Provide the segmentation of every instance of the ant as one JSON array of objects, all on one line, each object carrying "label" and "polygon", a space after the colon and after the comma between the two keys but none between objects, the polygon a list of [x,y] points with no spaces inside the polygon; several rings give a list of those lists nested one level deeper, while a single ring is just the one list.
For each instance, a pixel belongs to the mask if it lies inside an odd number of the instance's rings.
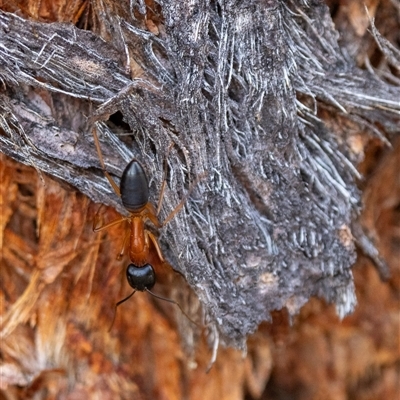
[{"label": "ant", "polygon": [[[119,187],[109,173],[106,171],[98,136],[94,127],[92,133],[102,169],[111,186],[120,198],[124,207],[129,213],[128,217],[123,216],[102,226],[97,226],[99,222],[95,219],[93,227],[95,233],[125,221],[129,222],[130,227],[129,244],[129,256],[131,261],[126,270],[126,277],[129,284],[134,290],[131,294],[116,303],[114,315],[110,330],[114,322],[117,307],[132,297],[136,291],[145,291],[157,298],[177,305],[183,314],[193,323],[197,325],[183,310],[179,304],[173,300],[157,295],[151,291],[156,282],[156,275],[153,265],[166,263],[157,240],[153,233],[145,228],[145,223],[148,219],[158,230],[166,225],[180,210],[183,206],[187,195],[181,201],[161,224],[158,217],[160,211],[164,194],[166,179],[164,178],[156,211],[149,199],[149,189],[147,177],[143,168],[138,160],[132,159],[125,168],[122,175]],[[129,235],[126,235],[119,257],[121,258]]]}]

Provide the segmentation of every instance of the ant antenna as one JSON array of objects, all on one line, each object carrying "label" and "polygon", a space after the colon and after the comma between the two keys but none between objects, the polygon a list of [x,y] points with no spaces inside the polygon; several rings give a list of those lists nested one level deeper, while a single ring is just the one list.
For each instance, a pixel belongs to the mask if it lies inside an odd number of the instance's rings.
[{"label": "ant antenna", "polygon": [[[182,308],[179,303],[171,299],[158,295],[146,288],[144,290],[154,297],[164,301],[168,302],[177,306],[185,317],[192,323],[198,327],[200,327],[200,325],[198,324],[189,317]],[[135,294],[137,290],[134,290],[133,292],[123,299],[117,302],[114,309],[114,313],[112,322],[108,331],[109,332],[110,332],[112,328],[116,318],[117,307],[123,303],[128,300]]]},{"label": "ant antenna", "polygon": [[198,324],[189,317],[182,308],[179,303],[171,299],[163,297],[158,295],[146,288],[145,291],[147,292],[156,298],[166,301],[173,304],[177,306],[185,317],[192,323],[198,327],[200,327],[200,325]]},{"label": "ant antenna", "polygon": [[134,295],[137,290],[134,290],[133,292],[123,299],[119,301],[115,304],[113,318],[112,322],[108,330],[108,332],[110,332],[112,328],[116,318],[116,315],[117,307],[121,304],[128,300]]}]

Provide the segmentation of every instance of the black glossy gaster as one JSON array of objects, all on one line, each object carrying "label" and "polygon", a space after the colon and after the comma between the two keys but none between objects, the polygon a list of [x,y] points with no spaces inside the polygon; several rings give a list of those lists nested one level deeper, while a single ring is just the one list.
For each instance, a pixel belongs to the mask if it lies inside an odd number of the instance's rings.
[{"label": "black glossy gaster", "polygon": [[148,203],[149,197],[148,181],[142,166],[136,159],[133,159],[127,166],[123,172],[121,179],[120,185],[121,199],[124,206],[129,212],[134,212],[140,210]]}]

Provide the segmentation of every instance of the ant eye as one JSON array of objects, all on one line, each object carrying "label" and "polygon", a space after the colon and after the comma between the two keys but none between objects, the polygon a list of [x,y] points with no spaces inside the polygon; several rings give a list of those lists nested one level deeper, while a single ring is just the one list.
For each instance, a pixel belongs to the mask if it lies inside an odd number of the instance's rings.
[{"label": "ant eye", "polygon": [[152,289],[156,282],[155,272],[153,268],[150,264],[146,264],[142,267],[139,267],[131,263],[126,270],[126,274],[129,285],[134,289],[139,291],[143,291]]}]

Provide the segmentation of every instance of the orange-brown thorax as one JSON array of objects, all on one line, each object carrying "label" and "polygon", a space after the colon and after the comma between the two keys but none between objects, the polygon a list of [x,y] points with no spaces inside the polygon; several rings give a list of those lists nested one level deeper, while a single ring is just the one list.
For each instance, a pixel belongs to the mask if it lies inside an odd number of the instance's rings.
[{"label": "orange-brown thorax", "polygon": [[153,223],[156,228],[160,228],[162,224],[160,224],[153,206],[151,203],[147,203],[145,207],[139,211],[131,214],[130,219],[130,232],[129,253],[131,261],[137,266],[142,266],[149,262],[150,242],[154,244],[156,252],[160,261],[164,262],[164,259],[159,248],[156,237],[149,231],[145,227],[145,222],[148,218]]},{"label": "orange-brown thorax", "polygon": [[130,221],[131,227],[130,240],[129,253],[131,261],[136,265],[139,266],[146,264],[148,258],[149,252],[149,245],[148,238],[145,231],[144,224],[144,218],[137,216],[132,216]]}]

